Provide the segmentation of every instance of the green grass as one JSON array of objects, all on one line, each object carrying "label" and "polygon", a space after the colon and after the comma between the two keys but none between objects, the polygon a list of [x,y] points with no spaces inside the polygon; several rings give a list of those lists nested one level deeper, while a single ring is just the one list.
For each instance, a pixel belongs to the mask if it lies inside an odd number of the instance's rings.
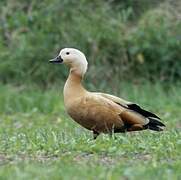
[{"label": "green grass", "polygon": [[[102,135],[95,141],[92,140],[92,134],[75,123],[68,117],[64,110],[62,94],[62,87],[58,88],[56,87],[46,90],[42,90],[36,87],[18,87],[7,85],[0,85],[0,138],[0,179],[144,179],[181,179],[181,134],[180,130],[181,126],[181,114],[180,110],[181,104],[181,87],[177,86],[170,86],[163,87],[159,85],[135,85],[123,84],[118,92],[112,90],[116,94],[129,100],[137,102],[148,109],[160,115],[167,127],[165,131],[160,133],[156,132],[148,131],[123,134],[116,134],[116,139],[111,139],[106,135]],[[108,89],[101,87],[106,91],[111,93],[110,89],[114,89],[114,87]]]}]

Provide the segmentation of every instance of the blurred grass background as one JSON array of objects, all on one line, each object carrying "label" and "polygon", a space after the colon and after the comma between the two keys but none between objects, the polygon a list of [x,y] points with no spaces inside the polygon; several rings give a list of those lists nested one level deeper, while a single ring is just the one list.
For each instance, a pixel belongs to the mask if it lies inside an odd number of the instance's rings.
[{"label": "blurred grass background", "polygon": [[[78,1],[70,0],[0,0],[0,7],[0,167],[0,179],[68,179],[124,179],[128,180],[141,179],[180,179],[181,163],[180,159],[181,155],[181,113],[180,109],[181,103],[181,1],[177,0],[105,0],[82,0]],[[84,52],[89,62],[89,70],[87,74],[85,83],[89,90],[107,92],[137,103],[159,115],[166,126],[165,131],[158,133],[150,131],[145,131],[126,134],[116,134],[116,139],[111,139],[106,135],[100,135],[96,141],[92,141],[92,134],[71,120],[65,112],[62,94],[63,86],[69,70],[63,66],[49,64],[48,60],[56,56],[62,47],[75,47]]]},{"label": "blurred grass background", "polygon": [[181,23],[180,19],[181,15],[181,5],[180,1],[158,0],[129,0],[125,1],[109,0],[106,1],[102,0],[95,1],[83,0],[78,1],[70,0],[45,0],[41,1],[33,0],[29,1],[19,0],[0,0],[0,78],[1,82],[6,83],[24,84],[26,82],[32,82],[44,86],[54,83],[64,81],[67,74],[65,67],[53,67],[48,64],[48,59],[56,56],[60,49],[64,47],[73,47],[78,48],[86,54],[90,67],[88,75],[89,81],[96,86],[100,84],[100,80],[104,79],[103,83],[108,81],[114,86],[114,82],[110,81],[110,77],[119,80],[128,80],[134,82],[141,82],[145,80],[153,82],[157,81],[162,82],[176,82],[180,80],[181,76],[181,60],[180,56],[181,48]]}]

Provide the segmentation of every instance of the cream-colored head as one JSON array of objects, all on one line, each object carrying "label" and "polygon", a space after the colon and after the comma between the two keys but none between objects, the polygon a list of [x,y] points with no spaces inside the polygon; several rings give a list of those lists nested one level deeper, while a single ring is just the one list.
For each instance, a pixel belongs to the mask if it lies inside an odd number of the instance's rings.
[{"label": "cream-colored head", "polygon": [[50,62],[55,63],[62,63],[67,65],[70,66],[71,70],[75,72],[80,75],[84,75],[86,73],[87,69],[88,63],[84,54],[80,51],[76,49],[72,48],[65,48],[61,50],[58,56],[54,59],[50,60]]}]

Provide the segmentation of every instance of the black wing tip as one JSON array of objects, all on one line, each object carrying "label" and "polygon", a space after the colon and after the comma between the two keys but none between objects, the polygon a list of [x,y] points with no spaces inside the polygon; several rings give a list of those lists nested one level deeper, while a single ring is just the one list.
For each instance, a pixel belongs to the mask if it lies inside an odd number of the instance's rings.
[{"label": "black wing tip", "polygon": [[145,128],[156,131],[163,131],[165,126],[165,124],[164,124],[158,120],[157,120],[153,118],[148,118],[149,120],[149,122],[146,126],[145,124]]},{"label": "black wing tip", "polygon": [[141,114],[145,117],[149,118],[150,117],[156,118],[160,120],[161,120],[161,118],[151,112],[145,110],[140,107],[139,105],[135,104],[128,104],[128,108],[137,112]]},{"label": "black wing tip", "polygon": [[150,122],[149,123],[149,124],[153,124],[159,126],[164,126],[165,128],[165,124],[164,124],[160,121],[151,117],[148,118]]}]

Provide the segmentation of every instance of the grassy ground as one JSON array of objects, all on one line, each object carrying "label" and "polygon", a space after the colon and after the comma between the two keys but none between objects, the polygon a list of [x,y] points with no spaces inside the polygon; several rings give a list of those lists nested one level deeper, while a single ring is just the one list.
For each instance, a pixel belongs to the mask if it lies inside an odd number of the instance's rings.
[{"label": "grassy ground", "polygon": [[117,134],[115,139],[111,139],[106,135],[102,135],[95,141],[92,140],[92,135],[89,131],[85,130],[71,120],[65,112],[61,93],[62,89],[55,88],[44,91],[37,88],[18,87],[7,85],[0,85],[0,137],[0,179],[144,179],[181,179],[181,134],[180,130],[181,126],[181,87],[175,87],[171,86],[163,87],[156,85],[151,86],[150,84],[138,86],[128,85],[120,87],[122,91],[113,93],[126,98],[129,100],[137,102],[152,111],[160,115],[167,127],[165,131],[160,133],[150,131],[138,132],[128,134]]}]

